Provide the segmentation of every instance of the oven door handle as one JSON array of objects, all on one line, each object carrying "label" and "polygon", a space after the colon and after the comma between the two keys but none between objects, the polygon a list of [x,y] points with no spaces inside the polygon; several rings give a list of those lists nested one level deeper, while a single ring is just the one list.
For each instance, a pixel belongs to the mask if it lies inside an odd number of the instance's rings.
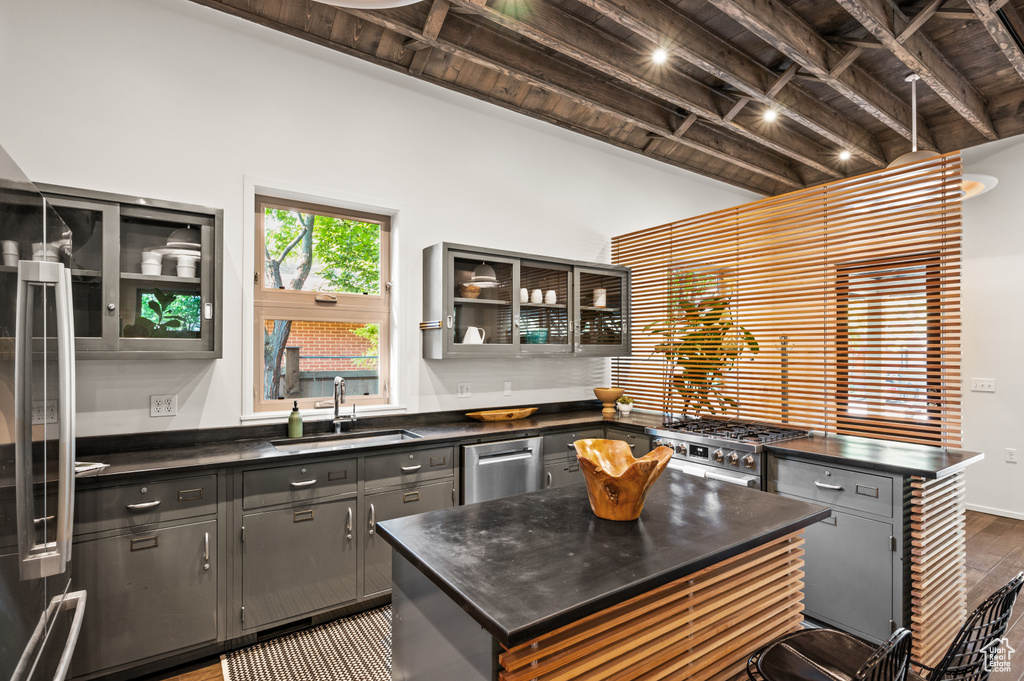
[{"label": "oven door handle", "polygon": [[513,461],[533,458],[534,454],[532,449],[529,448],[525,449],[517,450],[506,452],[501,452],[482,456],[477,462],[478,467],[492,464],[505,463]]},{"label": "oven door handle", "polygon": [[754,487],[759,486],[757,479],[744,476],[737,476],[712,470],[708,470],[705,475],[706,478],[748,487]]}]

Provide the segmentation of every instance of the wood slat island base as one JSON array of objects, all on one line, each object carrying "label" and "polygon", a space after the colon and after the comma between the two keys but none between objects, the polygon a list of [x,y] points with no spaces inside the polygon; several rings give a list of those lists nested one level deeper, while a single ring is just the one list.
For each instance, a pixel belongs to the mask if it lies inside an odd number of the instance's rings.
[{"label": "wood slat island base", "polygon": [[727,680],[741,670],[750,654],[772,638],[800,628],[802,617],[802,529],[705,568],[508,649],[503,646],[399,554],[394,554],[393,585],[393,680],[438,681],[442,679],[520,681],[539,681],[659,679]]}]

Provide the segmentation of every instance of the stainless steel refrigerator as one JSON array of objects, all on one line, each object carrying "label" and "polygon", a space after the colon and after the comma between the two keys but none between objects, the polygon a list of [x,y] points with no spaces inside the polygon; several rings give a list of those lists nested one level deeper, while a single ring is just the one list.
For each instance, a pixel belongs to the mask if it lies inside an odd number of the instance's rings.
[{"label": "stainless steel refrigerator", "polygon": [[0,681],[61,681],[67,674],[84,613],[86,593],[71,591],[71,556],[74,501],[75,430],[75,374],[74,321],[71,303],[71,232],[3,149],[0,148],[0,347],[0,625]]}]

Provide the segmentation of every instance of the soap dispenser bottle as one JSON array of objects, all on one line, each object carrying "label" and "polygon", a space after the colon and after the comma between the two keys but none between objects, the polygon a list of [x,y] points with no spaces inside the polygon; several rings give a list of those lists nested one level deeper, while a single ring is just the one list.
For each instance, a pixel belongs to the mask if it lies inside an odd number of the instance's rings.
[{"label": "soap dispenser bottle", "polygon": [[288,419],[288,437],[293,438],[298,438],[303,436],[303,425],[302,418],[297,405],[297,401],[293,401],[293,409],[292,409]]}]

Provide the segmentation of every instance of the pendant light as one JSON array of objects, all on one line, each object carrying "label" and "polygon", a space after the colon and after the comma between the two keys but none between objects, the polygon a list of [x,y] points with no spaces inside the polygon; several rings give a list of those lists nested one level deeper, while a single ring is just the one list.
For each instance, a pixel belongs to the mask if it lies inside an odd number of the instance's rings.
[{"label": "pendant light", "polygon": [[[915,74],[909,74],[904,81],[911,83],[912,115],[912,151],[904,154],[892,161],[887,167],[889,169],[920,162],[940,156],[937,152],[918,150],[917,145],[917,118],[916,85],[921,76]],[[960,200],[965,200],[984,193],[995,187],[998,182],[997,178],[986,175],[962,175]]]}]

